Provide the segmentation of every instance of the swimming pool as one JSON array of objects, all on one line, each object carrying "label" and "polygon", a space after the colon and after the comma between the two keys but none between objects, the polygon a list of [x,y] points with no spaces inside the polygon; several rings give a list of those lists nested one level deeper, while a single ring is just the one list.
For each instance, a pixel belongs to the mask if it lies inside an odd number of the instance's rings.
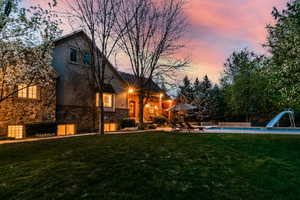
[{"label": "swimming pool", "polygon": [[239,133],[256,134],[300,134],[300,128],[266,128],[262,127],[244,128],[232,128],[212,127],[214,128],[210,128],[204,129],[205,134],[206,133]]}]

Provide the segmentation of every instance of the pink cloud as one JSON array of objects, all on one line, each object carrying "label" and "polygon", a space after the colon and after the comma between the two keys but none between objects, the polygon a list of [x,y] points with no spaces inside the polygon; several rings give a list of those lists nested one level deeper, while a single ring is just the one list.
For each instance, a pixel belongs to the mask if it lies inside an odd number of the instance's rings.
[{"label": "pink cloud", "polygon": [[282,7],[282,6],[286,0],[279,0],[275,2],[272,0],[254,0],[242,1],[232,0],[220,1],[203,0],[199,1],[190,1],[190,4],[187,10],[187,13],[190,21],[194,26],[198,26],[203,27],[211,31],[222,35],[232,39],[240,38],[252,41],[258,41],[263,42],[266,34],[265,25],[272,22],[272,18],[270,14],[273,6]]},{"label": "pink cloud", "polygon": [[[193,79],[207,74],[213,81],[217,82],[225,60],[231,54],[233,50],[239,49],[247,47],[261,53],[265,52],[261,45],[265,42],[266,34],[265,26],[273,21],[271,13],[273,7],[283,8],[288,0],[201,0],[189,0],[186,9],[188,19],[191,24],[191,30],[187,33],[188,47],[178,54],[181,55],[191,55],[192,59],[191,67],[187,72]],[[47,0],[23,0],[24,5],[28,6],[38,4],[46,5]],[[61,0],[58,0],[58,10],[65,10]],[[116,63],[128,63],[124,57]],[[67,25],[64,29],[69,29]],[[120,66],[121,69],[126,67]]]},{"label": "pink cloud", "polygon": [[193,62],[193,73],[188,73],[194,78],[199,75],[207,74],[216,82],[218,81],[220,72],[223,70],[223,64],[232,51],[234,50],[248,47],[260,53],[264,53],[266,51],[261,46],[265,41],[267,33],[265,27],[268,24],[272,23],[273,21],[271,14],[272,8],[275,6],[281,8],[285,5],[286,0],[280,0],[276,1],[270,0],[225,0],[227,1],[219,0],[212,1],[210,0],[203,0],[199,1],[195,0],[191,0],[187,8],[188,19],[192,25],[192,30],[189,34],[190,43],[194,46],[192,48]]}]

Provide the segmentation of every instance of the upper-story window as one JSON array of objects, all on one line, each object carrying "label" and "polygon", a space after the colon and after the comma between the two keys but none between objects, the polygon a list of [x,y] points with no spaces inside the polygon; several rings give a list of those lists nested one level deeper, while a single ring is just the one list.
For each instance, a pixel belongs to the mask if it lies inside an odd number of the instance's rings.
[{"label": "upper-story window", "polygon": [[74,48],[70,48],[70,61],[73,62],[77,63],[77,50]]},{"label": "upper-story window", "polygon": [[103,103],[104,107],[108,108],[112,108],[113,106],[113,94],[104,93],[103,96]]},{"label": "upper-story window", "polygon": [[90,65],[91,63],[91,54],[89,53],[84,53],[83,58],[83,64]]},{"label": "upper-story window", "polygon": [[30,86],[28,87],[24,84],[22,84],[18,86],[18,97],[21,98],[36,99],[37,99],[38,95],[37,94],[37,86]]},{"label": "upper-story window", "polygon": [[[113,94],[109,93],[104,93],[103,96],[103,104],[104,108],[113,108]],[[96,96],[96,105],[98,108],[99,104],[99,93],[97,93]]]}]

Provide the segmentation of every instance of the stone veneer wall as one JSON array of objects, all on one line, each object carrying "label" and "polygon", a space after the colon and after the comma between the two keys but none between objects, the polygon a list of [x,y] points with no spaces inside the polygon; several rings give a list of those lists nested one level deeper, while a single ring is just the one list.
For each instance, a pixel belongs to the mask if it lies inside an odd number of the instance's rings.
[{"label": "stone veneer wall", "polygon": [[[129,109],[116,109],[115,112],[106,112],[104,118],[106,123],[107,122],[114,123],[118,123],[118,124],[120,123],[122,119],[129,118]],[[98,129],[98,125],[96,125],[96,129]],[[97,120],[99,116],[100,115],[97,115]]]},{"label": "stone veneer wall", "polygon": [[[62,124],[76,124],[77,126],[77,130],[79,133],[88,132],[93,132],[97,130],[98,128],[98,122],[99,116],[97,111],[96,113],[95,107],[79,106],[57,106],[57,123]],[[105,122],[114,122],[119,123],[122,119],[127,118],[129,117],[129,113],[128,109],[116,109],[115,112],[105,112]]]},{"label": "stone veneer wall", "polygon": [[0,103],[0,135],[7,135],[7,125],[21,125],[30,123],[49,122],[56,122],[56,95],[55,82],[49,86],[47,88],[43,87],[38,87],[38,91],[39,97],[38,99],[32,99],[18,98],[16,93],[15,97],[6,100]]},{"label": "stone veneer wall", "polygon": [[95,112],[95,108],[91,107],[83,106],[65,106],[57,105],[57,123],[60,124],[76,124],[77,126],[77,131],[80,132],[90,132],[94,131]]},{"label": "stone veneer wall", "polygon": [[115,112],[106,112],[106,114],[104,118],[105,118],[105,122],[110,122],[119,123],[122,119],[129,118],[129,110],[127,109],[116,109]]}]

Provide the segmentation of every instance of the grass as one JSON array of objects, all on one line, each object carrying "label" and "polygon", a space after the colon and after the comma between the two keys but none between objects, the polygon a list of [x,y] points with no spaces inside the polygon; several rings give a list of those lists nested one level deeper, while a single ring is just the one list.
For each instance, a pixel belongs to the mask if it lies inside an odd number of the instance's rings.
[{"label": "grass", "polygon": [[0,199],[61,199],[65,200],[73,199],[190,199],[300,199],[300,136],[230,135],[212,134],[208,135],[198,134],[183,134],[151,133],[149,134],[115,135],[105,136],[89,136],[25,143],[0,145]]}]

